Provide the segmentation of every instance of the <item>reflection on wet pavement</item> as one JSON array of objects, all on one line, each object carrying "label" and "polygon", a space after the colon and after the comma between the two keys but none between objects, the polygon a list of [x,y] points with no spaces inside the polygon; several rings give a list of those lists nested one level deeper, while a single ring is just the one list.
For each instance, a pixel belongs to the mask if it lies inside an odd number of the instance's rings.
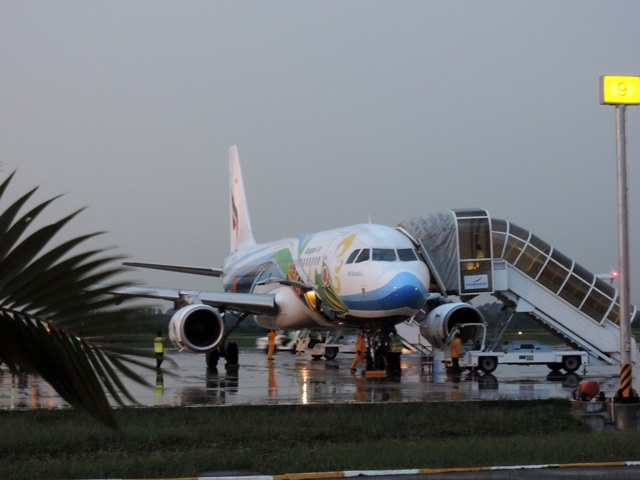
[{"label": "reflection on wet pavement", "polygon": [[[401,378],[366,378],[359,372],[350,372],[351,356],[339,356],[333,361],[314,360],[310,357],[279,353],[273,361],[268,361],[265,354],[252,350],[240,351],[239,365],[226,367],[222,362],[217,370],[207,370],[203,355],[183,354],[170,351],[166,355],[175,361],[175,366],[168,363],[164,374],[148,371],[142,373],[153,387],[144,387],[128,382],[128,387],[134,396],[144,406],[155,406],[303,404],[318,403],[466,401],[473,400],[570,398],[579,381],[585,378],[597,381],[607,396],[613,396],[619,386],[619,367],[587,367],[587,371],[568,375],[552,373],[544,366],[500,366],[492,375],[464,373],[459,379],[448,376],[440,367],[434,371],[422,366],[419,355],[403,355]],[[32,375],[13,375],[4,367],[0,367],[0,408],[7,409],[29,408],[61,408],[67,405],[46,382]],[[639,390],[636,383],[638,376],[634,371],[634,389]]]}]

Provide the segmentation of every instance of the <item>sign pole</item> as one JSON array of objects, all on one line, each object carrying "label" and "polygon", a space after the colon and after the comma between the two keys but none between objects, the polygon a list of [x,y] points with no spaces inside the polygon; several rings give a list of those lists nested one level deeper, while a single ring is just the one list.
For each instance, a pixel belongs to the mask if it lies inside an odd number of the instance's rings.
[{"label": "sign pole", "polygon": [[630,332],[630,276],[628,212],[627,159],[626,114],[626,105],[616,105],[617,184],[618,198],[618,233],[620,290],[619,294],[620,306],[620,326],[621,356],[620,387],[615,397],[617,402],[638,402],[638,395],[632,387],[632,366]]},{"label": "sign pole", "polygon": [[601,76],[601,104],[615,105],[616,111],[617,184],[618,198],[618,236],[619,258],[619,280],[620,290],[619,295],[620,349],[620,386],[614,398],[615,402],[626,403],[639,403],[638,393],[632,388],[632,373],[631,330],[629,237],[627,170],[626,105],[640,105],[640,77],[618,76]]}]

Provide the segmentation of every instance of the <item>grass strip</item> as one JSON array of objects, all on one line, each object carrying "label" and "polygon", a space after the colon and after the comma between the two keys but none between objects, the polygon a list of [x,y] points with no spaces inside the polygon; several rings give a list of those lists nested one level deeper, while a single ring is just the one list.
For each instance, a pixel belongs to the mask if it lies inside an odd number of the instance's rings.
[{"label": "grass strip", "polygon": [[274,406],[176,407],[122,409],[115,411],[122,432],[110,431],[80,412],[69,410],[1,411],[0,419],[0,478],[133,478],[188,477],[207,471],[248,470],[270,475],[299,472],[374,469],[441,468],[501,465],[616,461],[637,459],[640,433],[635,431],[595,433],[571,417],[571,404],[566,400],[506,401],[482,402]]}]

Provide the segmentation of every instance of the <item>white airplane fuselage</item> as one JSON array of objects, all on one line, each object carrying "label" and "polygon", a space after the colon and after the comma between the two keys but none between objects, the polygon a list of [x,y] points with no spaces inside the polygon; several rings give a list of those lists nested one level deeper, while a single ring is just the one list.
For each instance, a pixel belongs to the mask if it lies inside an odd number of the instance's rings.
[{"label": "white airplane fuselage", "polygon": [[378,322],[391,325],[412,317],[425,304],[428,293],[429,270],[418,257],[411,241],[396,229],[382,225],[362,224],[305,235],[274,242],[254,245],[236,250],[224,261],[222,278],[225,291],[241,293],[275,293],[279,311],[277,316],[256,316],[256,322],[267,328],[284,328],[291,329],[335,327],[341,325],[362,326],[367,323]]}]

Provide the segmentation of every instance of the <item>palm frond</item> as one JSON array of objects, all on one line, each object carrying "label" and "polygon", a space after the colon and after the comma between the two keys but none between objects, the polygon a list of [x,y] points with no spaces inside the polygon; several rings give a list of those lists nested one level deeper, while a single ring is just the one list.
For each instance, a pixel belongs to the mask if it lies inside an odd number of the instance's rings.
[{"label": "palm frond", "polygon": [[40,257],[23,270],[20,276],[14,278],[4,287],[2,292],[7,298],[7,302],[13,302],[15,306],[23,301],[28,301],[42,289],[51,284],[51,280],[59,275],[61,270],[62,272],[70,270],[68,264],[72,265],[98,253],[96,250],[84,253],[62,262],[56,264],[56,262],[74,248],[83,242],[97,235],[98,234],[92,234],[73,239],[66,242]]},{"label": "palm frond", "polygon": [[[24,195],[0,212],[0,358],[13,370],[19,369],[39,374],[73,407],[84,410],[109,427],[117,428],[107,392],[117,404],[136,403],[120,378],[124,376],[144,385],[148,382],[130,366],[155,369],[155,365],[140,360],[150,356],[148,352],[127,346],[127,337],[120,334],[142,317],[142,307],[124,310],[115,306],[117,300],[108,293],[108,288],[93,286],[110,282],[117,287],[127,286],[131,283],[113,280],[123,269],[113,263],[122,259],[120,255],[106,255],[103,249],[74,253],[75,249],[101,233],[93,233],[73,238],[47,250],[57,234],[83,210],[77,211],[57,221],[28,232],[48,206],[58,197],[42,202],[21,215],[21,211],[36,192],[37,188]],[[0,201],[4,196],[15,171],[0,186]]]}]

